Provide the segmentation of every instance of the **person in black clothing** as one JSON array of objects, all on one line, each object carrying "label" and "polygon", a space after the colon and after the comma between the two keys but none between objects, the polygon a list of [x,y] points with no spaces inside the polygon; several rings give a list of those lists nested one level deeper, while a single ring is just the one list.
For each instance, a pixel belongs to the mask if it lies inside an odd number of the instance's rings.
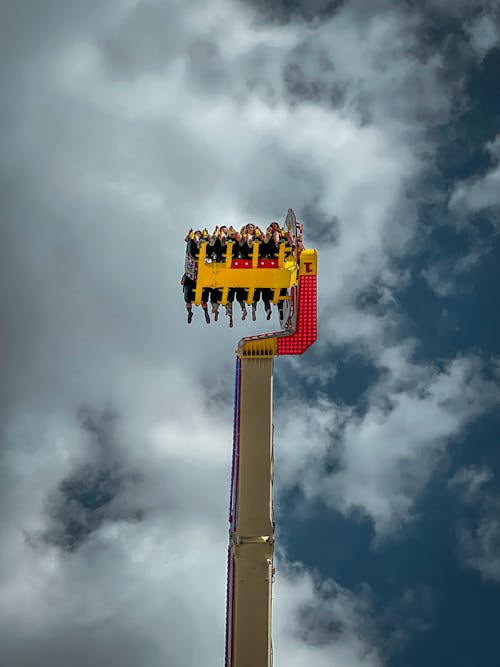
[{"label": "person in black clothing", "polygon": [[220,302],[222,295],[222,290],[213,288],[209,290],[210,301],[215,322],[218,322]]},{"label": "person in black clothing", "polygon": [[261,245],[261,251],[262,256],[269,258],[274,258],[278,257],[278,253],[279,245],[281,238],[280,230],[278,222],[272,222],[267,229],[264,239]]},{"label": "person in black clothing", "polygon": [[241,308],[242,314],[242,320],[245,320],[248,314],[246,307],[245,300],[248,296],[248,290],[244,288],[229,288],[227,302],[225,306],[227,314],[229,318],[229,325],[231,329],[233,326],[233,305],[235,297],[239,304]]},{"label": "person in black clothing", "polygon": [[[184,298],[188,315],[187,320],[189,325],[192,321],[193,314],[192,309],[192,300],[193,302],[196,286],[196,277],[197,271],[196,264],[196,260],[199,254],[199,247],[202,235],[201,231],[197,230],[193,234],[191,229],[185,239],[186,243],[185,269],[181,281],[183,288]],[[203,289],[201,304],[204,311],[207,324],[211,322],[207,307],[208,295],[209,290]]]},{"label": "person in black clothing", "polygon": [[186,305],[187,313],[187,321],[189,325],[192,321],[193,315],[192,307],[192,303],[194,296],[195,284],[195,280],[191,279],[185,272],[181,279],[181,284],[183,288],[184,300]]},{"label": "person in black clothing", "polygon": [[214,261],[219,262],[223,261],[224,255],[226,248],[226,244],[228,237],[228,230],[227,226],[221,226],[220,229],[216,227],[213,234],[209,237],[209,246],[207,250],[207,255]]},{"label": "person in black clothing", "polygon": [[262,298],[264,305],[265,310],[267,317],[268,321],[271,317],[272,312],[271,307],[271,302],[273,294],[271,289],[265,288],[255,289],[254,296],[254,300],[252,304],[252,320],[255,321],[256,319],[257,303]]},{"label": "person in black clothing", "polygon": [[243,227],[240,233],[241,237],[239,243],[239,253],[242,258],[246,258],[251,257],[252,253],[253,245],[255,238],[255,228],[253,224],[249,223]]}]

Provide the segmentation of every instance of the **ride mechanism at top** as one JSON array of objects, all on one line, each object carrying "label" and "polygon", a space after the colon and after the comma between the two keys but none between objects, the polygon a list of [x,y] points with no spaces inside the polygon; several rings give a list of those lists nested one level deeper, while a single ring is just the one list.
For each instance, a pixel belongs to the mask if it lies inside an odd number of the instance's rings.
[{"label": "ride mechanism at top", "polygon": [[225,306],[232,326],[232,299],[236,296],[245,313],[245,304],[255,306],[258,296],[262,296],[265,306],[271,302],[278,306],[281,330],[242,338],[236,350],[235,394],[229,523],[225,667],[272,667],[271,616],[272,586],[275,573],[273,564],[274,544],[274,516],[272,494],[274,459],[273,449],[272,390],[274,356],[302,354],[317,338],[317,250],[303,248],[302,225],[298,223],[293,210],[289,208],[283,229],[273,222],[265,234],[248,225],[239,232],[204,238],[202,232],[188,234],[185,271],[182,281],[189,322],[192,316],[192,304],[204,307],[206,320],[210,322],[207,306],[209,298],[217,321],[219,304]]}]

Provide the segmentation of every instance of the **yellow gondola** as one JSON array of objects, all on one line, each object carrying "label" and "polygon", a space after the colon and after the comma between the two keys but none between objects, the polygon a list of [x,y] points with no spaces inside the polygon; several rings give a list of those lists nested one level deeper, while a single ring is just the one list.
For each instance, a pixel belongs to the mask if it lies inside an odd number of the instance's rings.
[{"label": "yellow gondola", "polygon": [[250,304],[253,302],[255,289],[262,288],[273,289],[273,304],[288,297],[282,295],[282,290],[290,289],[297,282],[298,270],[298,263],[295,250],[287,243],[280,244],[277,258],[259,258],[260,242],[254,241],[252,251],[252,255],[246,258],[240,258],[234,257],[233,252],[236,242],[227,242],[226,247],[226,254],[225,261],[221,262],[207,261],[207,242],[201,242],[198,258],[196,286],[194,304],[201,305],[203,290],[208,289],[222,289],[222,295],[220,301],[221,305],[226,305],[228,297],[228,293],[231,288],[242,288],[248,290],[248,295],[245,301]]},{"label": "yellow gondola", "polygon": [[255,289],[271,289],[273,296],[271,301],[275,304],[290,300],[290,289],[297,284],[299,272],[299,259],[301,247],[301,228],[297,223],[294,213],[289,209],[284,228],[287,240],[283,240],[279,245],[277,256],[269,258],[260,256],[261,242],[254,240],[251,253],[246,257],[238,257],[240,248],[238,242],[230,241],[226,243],[223,261],[212,261],[208,254],[210,246],[202,237],[196,262],[196,285],[194,292],[193,304],[199,307],[207,290],[221,290],[221,295],[218,301],[222,306],[227,304],[229,289],[247,289],[245,303],[253,304]]}]

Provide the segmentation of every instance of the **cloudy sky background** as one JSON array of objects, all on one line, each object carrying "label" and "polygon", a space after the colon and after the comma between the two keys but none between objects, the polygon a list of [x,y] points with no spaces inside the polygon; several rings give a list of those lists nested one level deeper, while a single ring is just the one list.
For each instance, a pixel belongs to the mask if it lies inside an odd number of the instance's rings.
[{"label": "cloudy sky background", "polygon": [[278,538],[273,630],[276,665],[378,667],[497,664],[495,615],[500,603],[499,375],[500,369],[498,290],[500,207],[500,4],[497,0],[347,1],[127,0],[48,2],[3,0],[0,4],[1,253],[0,284],[2,357],[1,418],[0,654],[2,664],[23,667],[112,665],[153,667],[223,665],[227,526],[235,345],[240,336],[265,330],[266,322],[206,325],[199,312],[188,328],[179,283],[187,228],[283,219],[291,206],[304,224],[306,245],[319,251],[319,341],[302,357],[275,361],[276,511]]}]

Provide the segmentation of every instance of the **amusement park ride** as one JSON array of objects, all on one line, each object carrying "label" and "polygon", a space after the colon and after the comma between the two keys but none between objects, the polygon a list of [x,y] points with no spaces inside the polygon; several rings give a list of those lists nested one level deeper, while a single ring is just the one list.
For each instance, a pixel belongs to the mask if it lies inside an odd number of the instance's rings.
[{"label": "amusement park ride", "polygon": [[200,305],[204,290],[221,290],[220,304],[225,305],[230,290],[236,288],[247,289],[246,303],[253,303],[255,290],[272,289],[272,301],[280,307],[281,331],[245,337],[240,340],[236,352],[235,399],[229,522],[225,667],[272,667],[271,617],[272,585],[273,580],[274,522],[272,494],[273,478],[273,364],[275,356],[302,354],[317,338],[317,252],[313,249],[304,249],[302,242],[302,226],[297,223],[293,210],[289,209],[286,219],[283,237],[275,257],[259,258],[259,242],[253,242],[251,255],[244,259],[236,257],[237,244],[228,241],[223,261],[207,262],[207,242],[200,242],[196,268],[196,282],[193,304]]}]

